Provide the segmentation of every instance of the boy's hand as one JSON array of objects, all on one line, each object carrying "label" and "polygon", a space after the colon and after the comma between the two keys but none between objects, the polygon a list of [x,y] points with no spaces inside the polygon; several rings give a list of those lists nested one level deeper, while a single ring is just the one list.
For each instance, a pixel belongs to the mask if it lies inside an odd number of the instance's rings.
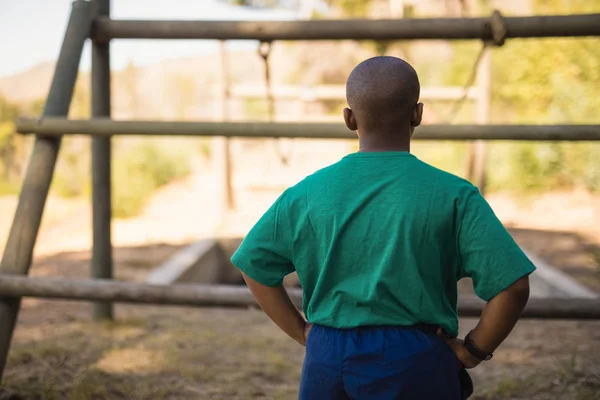
[{"label": "boy's hand", "polygon": [[300,343],[304,346],[306,346],[306,342],[310,331],[312,328],[312,324],[308,322],[305,322],[303,332],[303,343]]},{"label": "boy's hand", "polygon": [[449,338],[440,327],[437,332],[437,333],[451,348],[454,352],[456,356],[465,368],[470,369],[475,367],[483,361],[475,357],[464,347],[463,340],[455,338]]}]

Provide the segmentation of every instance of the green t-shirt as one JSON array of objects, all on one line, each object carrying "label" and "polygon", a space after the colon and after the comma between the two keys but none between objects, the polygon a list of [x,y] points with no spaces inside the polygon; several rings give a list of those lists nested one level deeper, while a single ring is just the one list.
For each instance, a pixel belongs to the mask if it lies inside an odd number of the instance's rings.
[{"label": "green t-shirt", "polygon": [[303,311],[311,323],[340,328],[374,325],[404,326],[419,323],[437,324],[451,334],[458,335],[457,300],[457,281],[464,277],[472,278],[476,294],[485,301],[489,300],[520,278],[533,272],[535,268],[511,237],[477,189],[467,181],[428,165],[407,152],[360,153],[349,154],[338,162],[309,176],[283,193],[250,231],[232,258],[233,264],[250,277],[267,286],[279,286],[286,275],[296,271],[303,290]]}]

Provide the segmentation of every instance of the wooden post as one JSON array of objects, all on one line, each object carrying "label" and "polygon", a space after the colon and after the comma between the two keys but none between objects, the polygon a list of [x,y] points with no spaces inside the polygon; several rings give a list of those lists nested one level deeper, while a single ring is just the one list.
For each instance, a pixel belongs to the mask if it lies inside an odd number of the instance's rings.
[{"label": "wooden post", "polygon": [[[91,278],[112,279],[113,273],[113,265],[111,235],[111,140],[109,136],[102,137],[92,137],[92,192],[93,224],[93,242],[91,266]],[[111,114],[110,61],[110,43],[93,41],[92,46],[92,71],[91,75],[92,117],[103,117],[110,118]],[[96,321],[113,320],[113,304],[108,302],[92,304],[92,318]],[[92,0],[93,16],[110,16],[110,0]]]},{"label": "wooden post", "polygon": [[[233,193],[232,180],[231,145],[230,138],[225,137],[223,138],[217,138],[218,144],[218,151],[222,152],[224,181],[225,202],[228,209],[232,211],[235,207],[235,202]],[[230,109],[231,92],[230,71],[225,42],[221,40],[220,44],[221,66],[222,96],[222,121],[227,122],[230,118]]]},{"label": "wooden post", "polygon": [[[490,97],[491,75],[491,52],[488,46],[484,51],[482,58],[478,66],[477,77],[477,85],[479,94],[476,109],[476,120],[477,124],[485,125],[489,124],[490,116]],[[487,146],[485,140],[478,140],[474,142],[473,173],[474,184],[479,188],[480,191],[484,196],[486,188],[486,172]]]},{"label": "wooden post", "polygon": [[[22,187],[17,208],[0,267],[0,274],[28,275],[35,244],[54,170],[60,145],[60,136],[51,137],[37,136]],[[74,2],[55,70],[47,100],[43,112],[43,116],[67,116],[77,76],[82,50],[91,28],[91,7],[87,1],[78,0]],[[0,379],[4,369],[20,304],[19,298],[2,298],[0,302]]]}]

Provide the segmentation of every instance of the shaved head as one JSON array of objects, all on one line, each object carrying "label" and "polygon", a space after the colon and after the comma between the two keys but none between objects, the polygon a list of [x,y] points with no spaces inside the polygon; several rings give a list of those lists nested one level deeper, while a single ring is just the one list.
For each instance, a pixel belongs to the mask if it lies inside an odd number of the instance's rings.
[{"label": "shaved head", "polygon": [[359,134],[378,135],[388,136],[392,134],[410,137],[415,126],[419,125],[422,112],[422,104],[418,103],[420,92],[420,86],[417,74],[413,67],[405,61],[399,58],[386,56],[381,56],[368,59],[356,66],[348,78],[346,88],[346,95],[349,108],[344,111],[346,123],[351,130],[358,130]]}]

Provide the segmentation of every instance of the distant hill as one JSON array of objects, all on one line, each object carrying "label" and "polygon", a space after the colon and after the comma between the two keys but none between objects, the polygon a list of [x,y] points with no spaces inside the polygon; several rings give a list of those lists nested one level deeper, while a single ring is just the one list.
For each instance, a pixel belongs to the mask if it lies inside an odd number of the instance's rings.
[{"label": "distant hill", "polygon": [[[222,108],[218,102],[222,89],[222,70],[220,53],[167,61],[143,67],[130,66],[112,73],[113,107],[113,118],[182,119],[219,119]],[[352,42],[325,42],[321,43],[299,43],[292,45],[277,42],[273,47],[270,63],[272,83],[317,84],[322,82],[343,83],[351,68],[364,57],[371,55],[369,51]],[[13,103],[24,104],[46,97],[54,71],[54,62],[45,62],[23,72],[0,79],[0,94]],[[265,75],[263,59],[255,51],[227,52],[230,80],[232,84],[264,84]],[[88,108],[90,83],[88,71],[79,75],[74,103],[79,102]],[[232,106],[233,119],[243,111],[241,101]]]},{"label": "distant hill", "polygon": [[47,95],[54,70],[55,62],[49,61],[39,64],[25,71],[13,75],[0,78],[0,95],[4,97],[10,102],[20,104],[28,103],[34,101]]},{"label": "distant hill", "polygon": [[[122,70],[113,71],[111,76],[113,119],[187,120],[220,120],[223,108],[221,103],[223,74],[220,53],[165,61],[151,65],[138,67],[131,65]],[[373,55],[374,46],[361,46],[358,42],[342,41],[338,42],[323,42],[275,43],[270,60],[271,76],[274,85],[285,83],[298,85],[343,84],[348,74],[357,63]],[[0,94],[13,103],[26,104],[46,97],[54,71],[54,63],[46,62],[18,74],[0,79]],[[246,84],[263,85],[265,81],[264,60],[254,51],[227,52],[227,66],[232,85]],[[425,65],[453,57],[452,51],[446,42],[436,41],[425,44],[415,43],[410,50],[410,59]],[[89,116],[90,86],[89,72],[79,74],[70,116],[76,118]],[[229,110],[231,119],[265,119],[265,104],[258,99],[254,102],[235,99],[230,102]],[[311,104],[310,111],[301,111],[294,102],[277,101],[276,108],[278,114],[295,115],[302,119],[305,112],[315,117],[326,110],[319,104]],[[434,108],[428,108],[424,123],[429,124],[439,122]],[[403,56],[401,47],[389,49],[388,54]]]}]

